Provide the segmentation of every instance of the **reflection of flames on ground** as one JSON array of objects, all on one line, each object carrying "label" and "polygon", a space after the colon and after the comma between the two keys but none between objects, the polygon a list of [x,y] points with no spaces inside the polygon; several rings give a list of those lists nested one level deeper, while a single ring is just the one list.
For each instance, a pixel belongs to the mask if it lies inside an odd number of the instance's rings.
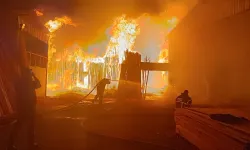
[{"label": "reflection of flames on ground", "polygon": [[[71,19],[67,17],[57,18],[53,21],[52,20],[48,21],[45,25],[48,29],[50,33],[48,64],[48,84],[47,86],[48,90],[61,91],[64,89],[72,90],[73,89],[89,89],[95,86],[98,81],[105,77],[114,80],[118,80],[120,72],[120,65],[125,58],[124,53],[126,50],[133,51],[137,36],[140,32],[140,28],[137,22],[137,19],[129,19],[124,16],[121,16],[115,20],[113,25],[110,38],[107,46],[105,55],[102,57],[93,57],[85,53],[81,47],[76,44],[73,46],[57,52],[53,46],[53,40],[52,40],[55,36],[55,32],[64,25],[74,25],[71,20]],[[167,34],[173,29],[177,22],[177,20],[175,17],[167,21],[167,30],[163,33]],[[162,48],[162,50],[159,56],[159,63],[167,62],[168,52],[166,48]],[[163,79],[167,81],[167,75],[165,71]],[[110,86],[116,86],[115,84]],[[163,24],[165,23],[163,20]]]}]

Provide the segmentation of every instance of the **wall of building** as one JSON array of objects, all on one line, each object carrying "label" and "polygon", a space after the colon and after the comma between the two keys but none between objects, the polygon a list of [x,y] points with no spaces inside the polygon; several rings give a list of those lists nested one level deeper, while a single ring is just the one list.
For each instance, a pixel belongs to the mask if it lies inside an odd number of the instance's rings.
[{"label": "wall of building", "polygon": [[246,11],[217,22],[209,26],[195,30],[195,29],[190,30],[188,27],[182,29],[181,32],[176,32],[170,36],[169,60],[170,64],[170,79],[176,86],[179,92],[185,89],[189,89],[195,103],[206,104],[229,104],[247,102],[248,97],[250,97],[250,69],[250,60],[249,62],[250,54],[250,18],[250,12]]}]

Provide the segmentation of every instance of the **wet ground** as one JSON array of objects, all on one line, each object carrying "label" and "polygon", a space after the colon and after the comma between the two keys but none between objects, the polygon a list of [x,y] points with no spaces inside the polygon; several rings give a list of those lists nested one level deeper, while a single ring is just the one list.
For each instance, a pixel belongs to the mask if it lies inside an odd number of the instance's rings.
[{"label": "wet ground", "polygon": [[44,114],[37,117],[37,124],[36,135],[40,150],[75,150],[96,149],[121,150],[125,149],[134,150],[155,150],[168,149],[191,150],[198,149],[184,139],[176,137],[174,128],[173,109],[166,107],[155,105],[152,107],[150,106],[154,104],[145,104],[148,106],[142,108],[141,106],[132,107],[128,107],[125,105],[121,105],[117,106],[109,101],[102,106],[94,105],[87,103],[74,106],[68,109]]}]

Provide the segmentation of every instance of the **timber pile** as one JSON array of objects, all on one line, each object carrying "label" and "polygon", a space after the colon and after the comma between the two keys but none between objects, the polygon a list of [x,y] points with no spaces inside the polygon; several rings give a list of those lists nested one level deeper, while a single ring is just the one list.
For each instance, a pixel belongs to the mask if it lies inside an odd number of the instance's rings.
[{"label": "timber pile", "polygon": [[[245,146],[250,140],[250,123],[246,116],[238,115],[241,113],[235,113],[238,111],[234,111],[225,109],[216,110],[217,109],[210,109],[202,108],[200,109],[176,109],[175,113],[176,127],[177,133],[183,137],[189,140],[192,144],[196,145],[199,149],[204,150],[209,150],[216,149],[221,150],[225,149],[230,150],[243,150]],[[222,113],[221,110],[225,110]]]},{"label": "timber pile", "polygon": [[120,81],[119,79],[118,92],[119,98],[137,99],[141,99],[141,70],[140,66],[141,60],[141,55],[138,53],[127,51],[125,53],[125,61],[121,64]]}]

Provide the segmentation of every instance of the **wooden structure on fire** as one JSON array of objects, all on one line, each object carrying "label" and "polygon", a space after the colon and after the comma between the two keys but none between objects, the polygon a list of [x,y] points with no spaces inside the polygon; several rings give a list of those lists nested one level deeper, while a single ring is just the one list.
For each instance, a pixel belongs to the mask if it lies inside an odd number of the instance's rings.
[{"label": "wooden structure on fire", "polygon": [[104,64],[102,63],[96,63],[92,62],[91,64],[90,62],[88,73],[88,88],[93,88],[98,82],[104,78]]},{"label": "wooden structure on fire", "polygon": [[169,66],[168,63],[152,63],[148,61],[144,62],[141,62],[141,56],[139,53],[135,52],[126,51],[125,54],[125,59],[121,66],[120,78],[118,88],[118,99],[123,99],[121,100],[128,99],[140,99],[142,98],[141,81],[141,70],[145,71],[168,71]]}]

